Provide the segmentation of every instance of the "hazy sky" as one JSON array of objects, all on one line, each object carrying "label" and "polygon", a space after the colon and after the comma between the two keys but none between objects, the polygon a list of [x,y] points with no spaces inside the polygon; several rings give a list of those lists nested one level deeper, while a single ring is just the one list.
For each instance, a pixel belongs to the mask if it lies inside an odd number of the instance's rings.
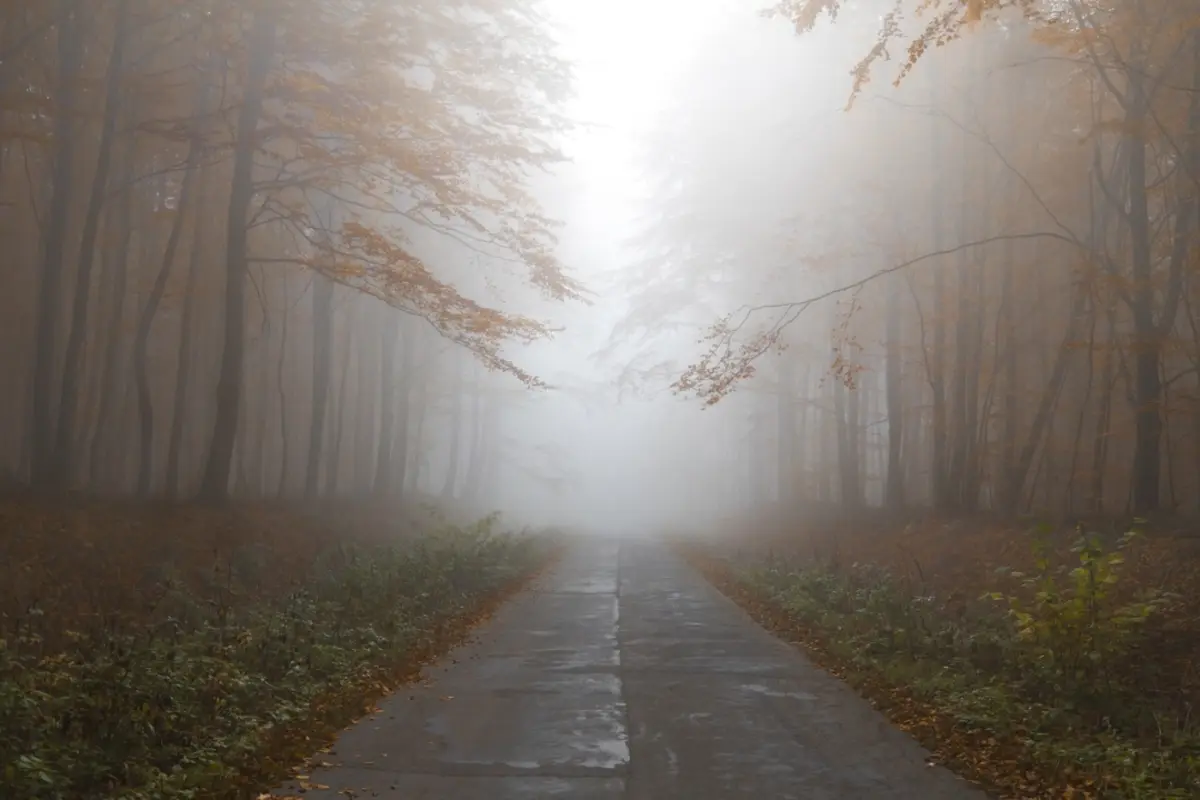
[{"label": "hazy sky", "polygon": [[[675,338],[660,324],[647,343],[621,342],[608,359],[596,354],[613,343],[614,327],[630,312],[629,297],[642,287],[628,272],[641,257],[629,244],[662,213],[661,202],[651,194],[646,158],[668,153],[705,159],[704,173],[738,185],[730,196],[761,197],[764,203],[732,204],[714,210],[733,240],[768,241],[781,221],[760,215],[763,205],[781,206],[778,192],[806,192],[803,182],[780,180],[779,169],[803,175],[816,167],[805,162],[823,157],[818,141],[828,141],[842,114],[852,62],[845,39],[823,31],[800,40],[785,22],[760,18],[755,0],[549,0],[555,32],[574,68],[576,95],[568,112],[580,125],[564,146],[573,163],[538,184],[552,216],[563,220],[560,254],[569,269],[598,294],[594,305],[550,308],[549,318],[566,329],[552,340],[512,352],[518,362],[561,389],[529,397],[519,410],[506,411],[505,426],[516,451],[549,447],[554,458],[530,457],[534,462],[560,464],[570,477],[566,490],[555,495],[517,471],[504,483],[510,507],[531,508],[547,516],[621,527],[680,517],[681,508],[721,510],[729,497],[700,487],[720,487],[722,471],[738,458],[730,440],[750,409],[738,397],[705,411],[697,400],[672,396],[668,384],[691,358],[691,327]],[[653,381],[638,381],[636,393],[620,378],[633,361],[640,369],[675,362]],[[724,297],[690,312],[689,324],[706,325]],[[764,141],[784,135],[786,144],[765,154]],[[787,269],[787,253],[754,255],[776,259]]]},{"label": "hazy sky", "polygon": [[[601,3],[549,0],[563,54],[575,64],[576,95],[569,112],[581,125],[564,147],[573,162],[549,182],[546,194],[565,206],[550,209],[551,214],[565,221],[561,256],[581,281],[598,288],[628,258],[623,246],[636,230],[641,177],[637,148],[678,85],[683,67],[714,29],[729,0],[607,0]],[[670,446],[662,431],[663,403],[671,403],[676,413],[693,414],[699,411],[662,394],[657,402],[619,400],[611,369],[599,367],[591,356],[608,341],[613,325],[625,310],[619,297],[601,295],[591,308],[560,308],[555,319],[567,329],[554,340],[514,353],[521,363],[564,389],[534,396],[522,412],[511,412],[505,428],[517,441],[549,443],[576,477],[569,489],[556,497],[531,486],[525,476],[515,474],[505,483],[518,495],[533,491],[536,497],[513,498],[515,506],[536,508],[550,518],[596,521],[615,528],[637,524],[648,515],[669,516],[686,488],[681,476],[678,487],[664,481],[663,448]],[[652,496],[644,489],[652,482],[656,488]]]}]

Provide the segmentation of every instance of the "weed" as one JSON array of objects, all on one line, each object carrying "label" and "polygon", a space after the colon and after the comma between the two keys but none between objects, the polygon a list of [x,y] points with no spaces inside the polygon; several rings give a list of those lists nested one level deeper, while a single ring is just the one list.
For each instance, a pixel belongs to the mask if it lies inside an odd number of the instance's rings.
[{"label": "weed", "polygon": [[308,578],[286,593],[257,600],[244,593],[247,569],[240,578],[229,570],[215,570],[206,592],[196,592],[164,571],[154,603],[157,612],[134,624],[91,625],[60,638],[62,645],[47,651],[38,613],[33,608],[0,644],[0,796],[37,800],[81,799],[204,798],[240,796],[270,780],[316,746],[310,739],[357,716],[365,703],[403,678],[417,654],[430,652],[448,625],[478,612],[481,602],[536,568],[548,556],[545,543],[532,537],[496,535],[494,517],[461,530],[447,526],[412,543],[384,545],[340,544],[328,547],[311,563]]},{"label": "weed", "polygon": [[1141,587],[1126,577],[1127,554],[1137,537],[1131,532],[1108,546],[1100,536],[1078,529],[1067,562],[1051,546],[1049,528],[1040,528],[1032,539],[1030,569],[995,569],[993,584],[974,602],[957,590],[940,594],[923,580],[918,588],[876,564],[861,562],[843,568],[833,563],[772,555],[756,559],[742,554],[735,563],[693,548],[684,553],[719,585],[776,628],[797,628],[801,639],[833,669],[859,687],[907,729],[923,733],[924,740],[969,773],[1006,796],[1049,797],[1176,798],[1200,794],[1200,731],[1153,689],[1155,672],[1147,637],[1179,598],[1163,589]]}]

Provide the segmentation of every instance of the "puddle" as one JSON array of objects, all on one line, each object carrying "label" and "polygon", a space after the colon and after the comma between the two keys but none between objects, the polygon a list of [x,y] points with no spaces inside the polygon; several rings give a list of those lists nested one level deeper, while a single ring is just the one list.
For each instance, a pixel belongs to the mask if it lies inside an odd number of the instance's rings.
[{"label": "puddle", "polygon": [[810,693],[797,691],[789,692],[775,690],[760,684],[745,684],[740,687],[741,689],[768,697],[777,698],[790,698],[802,700],[815,700],[816,696]]},{"label": "puddle", "polygon": [[629,762],[630,756],[627,741],[623,738],[605,739],[594,740],[583,745],[571,745],[572,749],[579,752],[588,754],[576,763],[584,767],[598,769],[613,769]]}]

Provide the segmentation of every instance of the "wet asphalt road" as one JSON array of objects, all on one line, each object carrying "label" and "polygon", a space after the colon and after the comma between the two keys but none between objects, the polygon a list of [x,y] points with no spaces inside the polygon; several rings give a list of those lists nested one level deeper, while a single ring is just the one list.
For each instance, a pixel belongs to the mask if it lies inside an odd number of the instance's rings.
[{"label": "wet asphalt road", "polygon": [[[580,541],[555,571],[502,609],[474,640],[428,671],[430,685],[403,690],[380,704],[380,712],[346,731],[308,779],[323,788],[308,788],[302,797],[315,799],[380,798],[411,800],[512,800],[534,798],[662,800],[854,800],[984,800],[985,796],[946,771],[925,765],[927,753],[837,680],[813,667],[797,650],[768,634],[658,541],[631,539]],[[278,790],[280,796],[297,792],[293,783]]]}]

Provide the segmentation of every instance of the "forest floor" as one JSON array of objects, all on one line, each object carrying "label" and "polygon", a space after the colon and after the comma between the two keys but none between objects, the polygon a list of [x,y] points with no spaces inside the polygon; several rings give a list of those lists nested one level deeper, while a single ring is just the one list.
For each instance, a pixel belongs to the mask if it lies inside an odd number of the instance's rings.
[{"label": "forest floor", "polygon": [[927,521],[903,525],[844,523],[775,534],[679,541],[680,552],[720,589],[776,634],[805,648],[816,663],[843,679],[932,751],[940,762],[1005,798],[1179,798],[1200,796],[1200,538],[1191,528],[1157,525],[1127,537],[1128,528],[1115,522],[1089,527],[1016,526],[987,520]]},{"label": "forest floor", "polygon": [[400,513],[394,508],[355,506],[300,509],[266,505],[236,505],[223,510],[78,500],[6,499],[0,503],[0,765],[0,796],[28,798],[240,798],[273,785],[393,688],[418,676],[421,666],[461,641],[508,596],[552,561],[559,549],[552,537],[494,533],[492,519],[469,525],[449,525],[434,512]]}]

